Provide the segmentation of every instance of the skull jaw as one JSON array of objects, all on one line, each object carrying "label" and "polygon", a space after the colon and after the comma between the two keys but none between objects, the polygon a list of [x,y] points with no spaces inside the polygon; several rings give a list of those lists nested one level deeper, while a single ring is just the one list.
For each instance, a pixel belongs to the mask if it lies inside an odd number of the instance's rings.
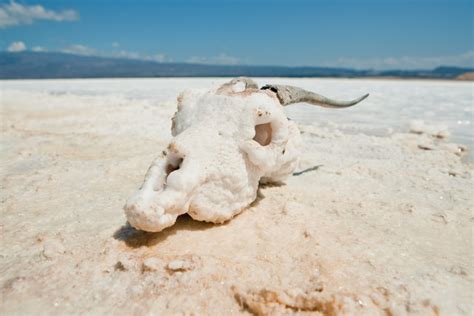
[{"label": "skull jaw", "polygon": [[255,200],[257,193],[259,176],[246,175],[248,176],[240,178],[235,177],[229,178],[224,177],[203,183],[187,194],[170,188],[166,188],[158,191],[153,190],[149,187],[145,187],[139,190],[129,198],[124,208],[125,213],[128,221],[134,228],[150,232],[158,232],[175,224],[177,217],[182,214],[188,213],[193,219],[201,221],[216,223],[222,223],[229,220],[246,208]]},{"label": "skull jaw", "polygon": [[149,232],[159,232],[170,226],[174,225],[179,215],[187,213],[195,220],[216,223],[222,223],[229,220],[245,209],[256,199],[259,182],[276,182],[281,181],[290,176],[298,163],[297,152],[291,146],[279,162],[279,168],[264,170],[254,165],[250,160],[246,161],[245,176],[226,176],[202,183],[187,193],[168,187],[157,190],[152,185],[145,185],[128,199],[124,209],[128,221],[134,228]]}]

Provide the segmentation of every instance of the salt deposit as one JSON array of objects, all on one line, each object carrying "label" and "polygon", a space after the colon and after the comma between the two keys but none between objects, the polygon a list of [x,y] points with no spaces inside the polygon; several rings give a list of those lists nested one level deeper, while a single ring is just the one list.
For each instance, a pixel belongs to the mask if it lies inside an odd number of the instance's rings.
[{"label": "salt deposit", "polygon": [[[347,98],[370,91],[371,97],[359,106],[342,111],[329,111],[304,105],[292,105],[284,110],[300,127],[305,146],[299,171],[283,185],[261,187],[256,202],[230,222],[220,225],[199,222],[181,215],[174,226],[159,233],[143,233],[128,226],[122,210],[124,200],[141,182],[146,168],[168,143],[175,98],[184,87],[206,88],[212,83],[223,83],[227,79],[149,79],[10,81],[1,82],[2,135],[0,152],[2,159],[0,202],[2,246],[0,256],[0,314],[175,314],[192,312],[202,314],[294,313],[298,311],[323,314],[468,315],[472,310],[474,261],[472,240],[474,169],[472,162],[462,160],[473,139],[469,128],[472,117],[472,84],[463,82],[266,78],[258,81],[296,85],[334,97]],[[425,126],[446,126],[451,134],[447,139],[436,137],[425,129],[410,134],[409,127],[412,120],[422,120]]]}]

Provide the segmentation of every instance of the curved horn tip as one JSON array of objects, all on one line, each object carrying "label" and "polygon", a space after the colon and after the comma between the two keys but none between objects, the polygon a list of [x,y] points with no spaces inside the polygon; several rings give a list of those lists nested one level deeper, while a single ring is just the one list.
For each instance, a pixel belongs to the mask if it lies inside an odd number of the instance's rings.
[{"label": "curved horn tip", "polygon": [[366,98],[371,94],[367,93],[366,94],[352,101],[350,105],[348,106],[352,106],[357,104],[366,99]]},{"label": "curved horn tip", "polygon": [[367,97],[371,94],[367,93],[366,94],[360,97],[357,102],[359,102],[367,98]]},{"label": "curved horn tip", "polygon": [[332,102],[325,105],[321,105],[324,106],[332,108],[344,108],[351,107],[357,104],[366,99],[369,95],[369,93],[366,93],[366,94],[362,96],[351,101],[349,101],[343,102],[345,101],[340,102],[332,100],[330,101]]}]

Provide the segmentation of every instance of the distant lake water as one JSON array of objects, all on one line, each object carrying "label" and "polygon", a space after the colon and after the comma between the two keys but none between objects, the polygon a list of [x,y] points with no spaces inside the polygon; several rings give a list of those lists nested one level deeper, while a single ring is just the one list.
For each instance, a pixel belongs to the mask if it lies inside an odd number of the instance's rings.
[{"label": "distant lake water", "polygon": [[[445,125],[451,134],[449,141],[468,145],[471,157],[474,143],[473,119],[474,111],[474,83],[470,82],[425,80],[350,79],[303,78],[254,78],[261,85],[274,83],[298,86],[332,98],[341,99],[352,99],[368,92],[371,96],[361,103],[351,108],[336,110],[301,104],[291,105],[285,110],[289,118],[302,124],[311,124],[333,126],[350,133],[363,133],[383,136],[397,131],[408,132],[410,121],[421,120],[427,125]],[[225,78],[149,78],[145,79],[66,79],[44,80],[0,80],[0,91],[17,90],[27,92],[42,92],[54,95],[62,94],[98,96],[119,96],[131,102],[136,99],[147,100],[158,106],[163,102],[172,102],[183,89],[200,88],[206,89],[229,80]]]}]

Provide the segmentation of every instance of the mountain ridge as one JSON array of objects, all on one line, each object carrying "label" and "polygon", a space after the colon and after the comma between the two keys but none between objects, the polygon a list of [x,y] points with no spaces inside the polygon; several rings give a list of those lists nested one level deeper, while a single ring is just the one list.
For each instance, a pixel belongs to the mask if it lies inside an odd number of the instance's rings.
[{"label": "mountain ridge", "polygon": [[55,52],[26,52],[0,52],[0,79],[34,79],[79,78],[165,77],[229,77],[240,76],[263,77],[345,77],[349,78],[362,77],[389,77],[443,79],[455,79],[465,74],[474,72],[474,68],[468,68],[448,66],[440,66],[430,70],[388,70],[384,71],[370,70],[360,70],[348,68],[307,66],[292,67],[288,66],[230,65],[219,65],[184,63],[160,63],[152,61],[98,56],[86,56]]}]

